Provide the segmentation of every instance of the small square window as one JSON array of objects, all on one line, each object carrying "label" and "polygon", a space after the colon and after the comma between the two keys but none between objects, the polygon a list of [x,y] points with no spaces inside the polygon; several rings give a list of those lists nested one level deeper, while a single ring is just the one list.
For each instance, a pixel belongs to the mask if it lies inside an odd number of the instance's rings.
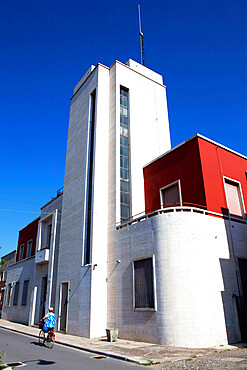
[{"label": "small square window", "polygon": [[134,290],[134,310],[150,310],[155,311],[156,309],[155,288],[154,267],[154,257],[147,258],[133,261]]},{"label": "small square window", "polygon": [[161,189],[160,190],[161,203],[161,207],[169,207],[180,206],[181,204],[180,185],[180,181],[177,181],[173,183],[168,185]]}]

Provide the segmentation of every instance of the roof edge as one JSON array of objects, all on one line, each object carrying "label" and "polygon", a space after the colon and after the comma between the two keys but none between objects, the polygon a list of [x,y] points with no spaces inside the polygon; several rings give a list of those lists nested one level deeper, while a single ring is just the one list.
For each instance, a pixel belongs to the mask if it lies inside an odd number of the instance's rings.
[{"label": "roof edge", "polygon": [[209,142],[219,147],[241,157],[245,159],[247,159],[247,156],[246,156],[231,149],[217,142],[202,135],[198,133],[196,133],[196,134],[184,141],[179,144],[173,148],[172,148],[158,157],[148,163],[144,166],[142,167],[144,168],[148,166],[158,160],[163,157],[182,146],[188,142],[196,138],[197,137]]}]

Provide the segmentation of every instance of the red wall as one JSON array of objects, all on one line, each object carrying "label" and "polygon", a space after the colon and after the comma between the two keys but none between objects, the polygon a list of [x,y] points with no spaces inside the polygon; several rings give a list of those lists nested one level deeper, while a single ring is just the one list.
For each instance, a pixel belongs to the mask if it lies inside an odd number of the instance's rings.
[{"label": "red wall", "polygon": [[223,176],[225,176],[240,182],[245,205],[245,209],[247,209],[247,181],[245,173],[247,169],[247,160],[244,158],[212,143],[201,138],[198,138],[200,152],[206,198],[207,206],[208,210],[220,213],[227,212],[227,206],[223,180]]},{"label": "red wall", "polygon": [[187,203],[206,206],[206,201],[203,182],[198,143],[197,137],[196,137],[170,152],[144,168],[144,179],[145,201],[145,211],[148,213],[155,210],[160,209],[160,188],[161,188],[179,179],[180,179],[182,198],[182,203]]},{"label": "red wall", "polygon": [[247,171],[247,160],[243,157],[198,136],[196,136],[144,168],[145,209],[146,213],[160,209],[160,194],[159,190],[163,187],[179,179],[180,180],[183,206],[187,203],[197,205],[206,206],[208,210],[220,213],[227,213],[227,206],[223,180],[223,176],[227,177],[240,182],[245,206],[245,210],[247,210],[247,181],[245,171]]},{"label": "red wall", "polygon": [[38,229],[38,225],[40,218],[41,217],[38,218],[26,226],[26,227],[19,231],[19,237],[18,241],[17,254],[16,261],[19,261],[19,255],[20,247],[23,243],[24,245],[24,259],[26,258],[27,248],[27,242],[31,240],[32,238],[32,255],[35,255],[36,241],[37,233]]}]

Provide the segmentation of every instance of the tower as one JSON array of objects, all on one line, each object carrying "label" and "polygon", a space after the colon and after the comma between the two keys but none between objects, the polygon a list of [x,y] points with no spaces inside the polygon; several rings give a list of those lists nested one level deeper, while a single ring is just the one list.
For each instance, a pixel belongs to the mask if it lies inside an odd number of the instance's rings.
[{"label": "tower", "polygon": [[88,337],[103,336],[107,323],[114,323],[114,290],[109,281],[109,274],[112,270],[115,259],[116,233],[116,224],[144,211],[144,199],[143,166],[159,155],[170,149],[170,138],[166,99],[166,89],[163,83],[162,76],[130,59],[125,65],[117,61],[109,68],[101,64],[91,66],[75,88],[71,103],[66,161],[58,268],[57,291],[58,313],[59,311],[58,329],[65,330],[69,333]]}]

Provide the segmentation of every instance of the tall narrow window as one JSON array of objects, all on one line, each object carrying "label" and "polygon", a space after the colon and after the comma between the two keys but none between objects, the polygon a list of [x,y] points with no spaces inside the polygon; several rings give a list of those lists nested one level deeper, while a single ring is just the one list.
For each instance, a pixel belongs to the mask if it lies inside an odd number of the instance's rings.
[{"label": "tall narrow window", "polygon": [[95,125],[95,116],[96,94],[95,90],[90,97],[90,114],[89,131],[88,150],[87,171],[86,207],[85,231],[84,248],[84,264],[89,264],[91,256],[91,241],[92,225],[93,191],[93,185],[94,163],[94,147]]},{"label": "tall narrow window", "polygon": [[225,187],[229,212],[234,215],[240,216],[242,217],[244,213],[244,208],[242,200],[240,188],[240,184],[231,180],[227,179],[225,179]]},{"label": "tall narrow window", "polygon": [[27,304],[27,296],[28,290],[29,280],[25,280],[23,285],[22,300],[22,306],[26,306]]},{"label": "tall narrow window", "polygon": [[24,245],[23,243],[20,247],[19,252],[19,261],[22,260],[23,260],[24,256]]},{"label": "tall narrow window", "polygon": [[7,294],[6,299],[6,305],[10,305],[11,296],[12,290],[12,283],[9,283],[8,286]]},{"label": "tall narrow window", "polygon": [[15,285],[14,294],[13,305],[17,305],[18,302],[19,290],[20,283],[18,282],[16,282]]},{"label": "tall narrow window", "polygon": [[122,87],[120,87],[120,220],[122,221],[130,217],[130,180],[129,157],[129,126],[128,103],[128,91]]},{"label": "tall narrow window", "polygon": [[134,277],[134,309],[149,310],[155,310],[155,299],[154,278],[153,261],[153,257],[133,261]]},{"label": "tall narrow window", "polygon": [[27,258],[31,257],[32,255],[32,240],[30,240],[29,242],[28,240],[27,247]]}]

